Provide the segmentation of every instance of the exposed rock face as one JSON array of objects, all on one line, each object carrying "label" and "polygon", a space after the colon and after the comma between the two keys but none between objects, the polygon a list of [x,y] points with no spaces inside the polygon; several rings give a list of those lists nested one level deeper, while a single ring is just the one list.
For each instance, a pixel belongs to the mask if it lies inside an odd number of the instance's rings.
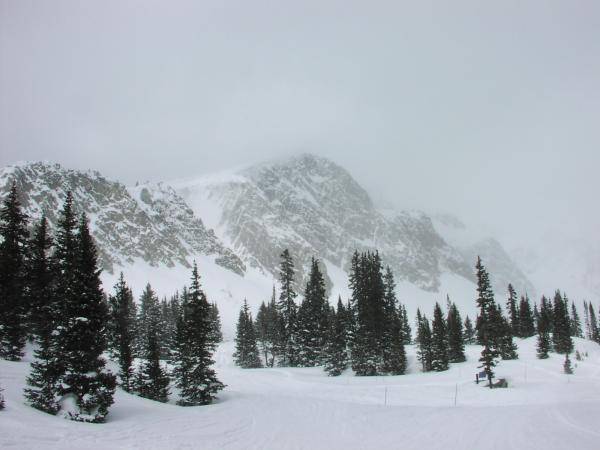
[{"label": "exposed rock face", "polygon": [[347,270],[353,251],[379,250],[385,264],[390,265],[397,279],[408,281],[427,291],[437,291],[440,286],[440,275],[446,271],[474,281],[474,262],[466,258],[462,252],[449,245],[435,229],[429,216],[420,212],[386,212],[378,210],[367,193],[346,170],[326,159],[306,154],[288,160],[246,168],[226,177],[182,182],[176,185],[177,191],[197,210],[204,208],[220,211],[215,221],[219,233],[248,263],[269,273],[276,274],[281,251],[288,247],[299,267],[308,268],[310,259],[314,256]]},{"label": "exposed rock face", "polygon": [[189,266],[194,255],[213,255],[216,263],[241,275],[245,273],[245,265],[233,252],[222,244],[211,230],[207,230],[201,221],[172,189],[161,184],[139,186],[129,189],[117,182],[109,181],[96,172],[84,172],[65,169],[56,164],[38,163],[28,163],[0,169],[0,196],[4,197],[14,180],[17,186],[24,209],[30,217],[38,218],[45,213],[51,228],[55,228],[67,191],[72,191],[76,208],[79,213],[85,212],[89,218],[91,231],[98,244],[100,266],[111,273],[116,267],[142,260],[154,266],[161,265],[172,266],[177,263]]},{"label": "exposed rock face", "polygon": [[[243,276],[249,264],[276,278],[281,253],[286,247],[290,250],[298,269],[298,288],[303,289],[312,256],[347,271],[353,251],[379,251],[385,264],[391,267],[397,279],[409,282],[427,291],[436,292],[440,289],[442,275],[449,272],[473,281],[476,255],[481,255],[491,273],[498,300],[504,296],[508,282],[512,282],[519,292],[534,293],[533,286],[495,239],[471,239],[472,233],[457,219],[450,216],[430,216],[421,212],[402,212],[377,209],[367,193],[346,170],[326,159],[305,153],[291,159],[249,167],[227,175],[175,182],[172,187],[163,183],[138,185],[128,188],[117,182],[107,180],[98,173],[67,170],[56,164],[32,163],[10,166],[0,170],[0,198],[16,182],[26,211],[32,218],[46,214],[51,227],[55,227],[67,190],[73,191],[76,209],[88,215],[92,232],[98,244],[101,266],[109,272],[140,260],[154,266],[189,265],[196,255],[210,255],[215,263]],[[216,233],[206,227],[205,222],[216,228]],[[327,265],[321,265],[327,279]],[[467,235],[469,239],[457,238]]]}]

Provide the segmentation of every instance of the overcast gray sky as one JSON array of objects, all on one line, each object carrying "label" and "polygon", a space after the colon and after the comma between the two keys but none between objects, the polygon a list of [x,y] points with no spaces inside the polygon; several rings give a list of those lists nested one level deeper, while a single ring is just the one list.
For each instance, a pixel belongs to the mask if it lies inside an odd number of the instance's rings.
[{"label": "overcast gray sky", "polygon": [[600,149],[600,1],[530,1],[280,1],[54,1],[0,0],[0,166],[20,160],[52,160],[73,168],[93,168],[124,182],[187,177],[304,150],[330,157],[348,169],[378,198],[387,198],[400,206],[453,212],[463,218],[479,220],[500,231],[531,233],[535,226],[567,222],[578,232],[593,233],[600,225],[598,202]]}]

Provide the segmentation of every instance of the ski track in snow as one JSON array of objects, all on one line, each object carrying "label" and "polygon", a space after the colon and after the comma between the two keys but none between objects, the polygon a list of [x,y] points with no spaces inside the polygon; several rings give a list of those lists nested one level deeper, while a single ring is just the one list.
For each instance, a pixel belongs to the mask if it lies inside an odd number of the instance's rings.
[{"label": "ski track in snow", "polygon": [[[451,365],[451,370],[440,373],[419,373],[413,345],[408,347],[409,370],[405,376],[385,377],[355,377],[348,373],[336,378],[327,377],[320,368],[283,368],[242,370],[232,365],[233,343],[223,343],[215,356],[219,376],[227,386],[214,405],[186,408],[174,405],[175,395],[171,395],[171,404],[162,404],[140,398],[118,390],[106,424],[99,425],[76,423],[36,411],[24,403],[22,391],[29,368],[30,357],[19,363],[0,361],[0,382],[4,390],[7,407],[0,415],[0,449],[227,449],[276,450],[299,449],[472,449],[476,450],[499,449],[591,450],[599,448],[600,434],[597,425],[600,414],[600,346],[588,341],[576,339],[576,348],[590,355],[582,361],[573,360],[575,374],[568,376],[562,373],[563,356],[554,354],[544,361],[535,359],[535,338],[518,340],[520,360],[500,362],[497,375],[508,379],[510,388],[491,390],[474,382],[480,347],[468,346],[468,362]],[[455,390],[458,395],[454,406]]]}]

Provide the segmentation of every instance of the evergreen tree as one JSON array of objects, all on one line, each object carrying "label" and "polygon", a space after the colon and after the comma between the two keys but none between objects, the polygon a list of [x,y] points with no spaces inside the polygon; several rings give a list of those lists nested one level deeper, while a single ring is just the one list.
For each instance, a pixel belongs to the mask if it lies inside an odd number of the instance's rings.
[{"label": "evergreen tree", "polygon": [[432,365],[432,369],[435,371],[444,371],[448,369],[449,365],[447,331],[440,304],[436,302],[434,309],[434,312],[432,324],[432,337],[431,341]]},{"label": "evergreen tree", "polygon": [[277,352],[281,339],[281,325],[282,321],[279,315],[276,300],[276,296],[275,287],[273,287],[273,292],[271,300],[263,309],[262,305],[257,315],[256,322],[257,337],[261,352],[265,360],[264,366],[268,367],[273,367],[277,356]]},{"label": "evergreen tree", "polygon": [[534,323],[535,329],[537,330],[539,326],[540,314],[537,305],[537,303],[534,303],[533,313]]},{"label": "evergreen tree", "polygon": [[22,358],[27,334],[26,321],[29,310],[27,303],[26,281],[27,275],[27,252],[28,244],[27,217],[22,211],[15,182],[3,203],[0,213],[0,357],[16,362]]},{"label": "evergreen tree", "polygon": [[503,360],[510,360],[518,358],[517,347],[513,340],[512,330],[509,322],[503,315],[500,305],[495,305],[495,307],[491,309],[491,321],[493,325],[496,344],[500,355]]},{"label": "evergreen tree", "polygon": [[483,348],[479,361],[487,376],[490,388],[492,388],[492,379],[494,375],[493,369],[496,365],[496,360],[499,355],[496,340],[497,335],[495,330],[494,315],[496,307],[488,273],[478,256],[476,267],[478,284],[477,291],[478,293],[477,304],[480,309],[478,330]]},{"label": "evergreen tree", "polygon": [[521,330],[520,320],[520,316],[518,307],[517,302],[517,295],[515,290],[513,286],[509,282],[508,289],[508,297],[506,306],[509,319],[509,326],[511,335],[517,337],[521,335],[520,328]]},{"label": "evergreen tree", "polygon": [[159,331],[160,355],[160,360],[170,360],[173,334],[173,323],[171,316],[171,310],[169,302],[165,296],[160,303],[160,321],[161,325]]},{"label": "evergreen tree", "polygon": [[464,322],[464,342],[467,344],[471,345],[476,343],[475,334],[475,330],[472,323],[471,319],[467,315],[466,318]]},{"label": "evergreen tree", "polygon": [[212,354],[215,348],[215,343],[210,340],[211,327],[209,311],[209,306],[204,293],[201,289],[197,267],[194,262],[191,285],[187,294],[183,299],[182,312],[177,323],[176,338],[175,369],[176,386],[180,389],[180,399],[177,404],[184,406],[202,405],[211,403],[215,397],[217,392],[223,389],[224,385],[217,379],[215,371],[211,367],[213,363]]},{"label": "evergreen tree", "polygon": [[44,215],[35,228],[33,240],[30,244],[30,257],[28,271],[28,282],[29,288],[28,292],[30,311],[30,329],[38,341],[48,338],[51,331],[50,327],[53,323],[48,320],[48,308],[52,306],[54,289],[53,282],[55,275],[49,252],[52,247],[52,240],[48,233],[47,221]]},{"label": "evergreen tree", "polygon": [[211,339],[217,344],[223,342],[223,335],[221,329],[221,323],[219,311],[216,303],[211,303],[209,313],[210,311],[210,317],[212,326],[211,329]]},{"label": "evergreen tree", "polygon": [[351,347],[352,368],[358,376],[365,376],[376,375],[384,368],[382,349],[386,330],[385,297],[385,288],[381,271],[381,261],[378,253],[364,253],[359,256],[356,251],[352,258],[350,278],[350,286],[352,290],[353,328]]},{"label": "evergreen tree", "polygon": [[330,326],[327,344],[325,351],[325,371],[331,376],[338,376],[347,368],[348,360],[347,354],[346,331],[345,327],[346,323],[346,311],[340,297],[337,306],[337,311],[332,320]]},{"label": "evergreen tree", "polygon": [[311,269],[308,282],[307,281],[304,299],[299,309],[298,316],[298,328],[299,340],[298,351],[299,365],[305,367],[310,367],[320,365],[323,361],[328,329],[328,321],[329,307],[326,299],[325,284],[323,277],[319,268],[317,260],[313,258],[311,264]]},{"label": "evergreen tree", "polygon": [[254,325],[252,317],[246,300],[245,299],[243,305],[240,311],[238,320],[235,340],[236,348],[235,353],[233,354],[236,365],[245,368],[258,368],[262,366],[257,345]]},{"label": "evergreen tree", "polygon": [[299,360],[298,335],[298,325],[297,321],[298,309],[295,300],[297,294],[294,289],[294,279],[295,273],[293,260],[287,248],[281,255],[281,260],[279,272],[281,288],[279,300],[277,304],[280,321],[280,333],[279,331],[280,342],[278,346],[278,352],[280,356],[280,365],[293,367],[298,365]]},{"label": "evergreen tree", "polygon": [[433,370],[432,334],[429,322],[426,316],[422,316],[418,308],[417,313],[417,333],[416,342],[418,350],[417,351],[417,358],[421,363],[423,372],[427,372]]},{"label": "evergreen tree", "polygon": [[96,249],[90,234],[86,217],[82,214],[77,234],[71,233],[76,225],[72,212],[72,197],[68,194],[60,224],[59,235],[57,239],[57,252],[59,272],[57,304],[58,306],[57,325],[53,333],[53,348],[60,372],[57,382],[57,396],[62,399],[63,407],[68,399],[72,399],[66,412],[72,420],[98,423],[105,420],[109,407],[112,403],[116,382],[116,377],[105,369],[105,360],[101,357],[107,346],[105,329],[108,317],[108,313],[101,288]]},{"label": "evergreen tree", "polygon": [[76,401],[76,408],[68,413],[72,420],[91,422],[103,422],[113,401],[116,379],[114,375],[105,369],[105,361],[101,354],[107,349],[106,334],[106,326],[108,319],[108,313],[101,288],[100,273],[97,262],[97,251],[88,227],[87,218],[83,214],[79,223],[76,247],[76,297],[73,302],[69,302],[64,309],[66,326],[58,334],[58,345],[64,358],[66,369],[60,380],[60,393],[63,397],[73,395]]},{"label": "evergreen tree", "polygon": [[546,308],[547,310],[546,302],[542,300],[542,308],[539,316],[537,328],[538,329],[537,346],[537,357],[540,359],[546,359],[550,356],[548,354],[551,349],[551,341],[549,329],[549,321],[547,317]]},{"label": "evergreen tree", "polygon": [[573,352],[573,341],[571,336],[570,323],[570,319],[567,305],[560,292],[557,290],[554,297],[553,314],[553,341],[554,349],[557,353],[566,354]]},{"label": "evergreen tree", "polygon": [[519,337],[525,338],[530,337],[535,335],[535,323],[533,314],[531,310],[530,302],[528,296],[522,296],[520,301],[519,308]]},{"label": "evergreen tree", "polygon": [[570,359],[569,360],[569,355],[567,352],[565,355],[565,361],[563,365],[563,369],[565,374],[572,374],[573,372]]},{"label": "evergreen tree", "polygon": [[[551,335],[553,326],[552,303],[544,296],[542,296],[539,311],[538,326],[538,335],[539,337],[538,342],[541,338],[541,354],[543,354],[547,344],[547,351],[553,351]],[[545,342],[547,337],[547,343]]]},{"label": "evergreen tree", "polygon": [[127,285],[121,272],[118,282],[114,285],[115,295],[109,297],[110,315],[112,326],[111,331],[111,345],[119,363],[120,370],[119,375],[123,389],[130,392],[132,386],[133,366],[133,361],[134,357],[133,352],[135,330],[136,310],[131,289]]},{"label": "evergreen tree", "polygon": [[399,309],[402,326],[402,339],[404,345],[408,345],[412,344],[412,332],[407,313],[405,306],[402,304],[400,304]]},{"label": "evergreen tree", "polygon": [[145,297],[146,305],[146,319],[144,333],[143,333],[145,341],[141,343],[141,355],[145,360],[138,369],[135,375],[134,386],[134,390],[142,397],[157,401],[164,403],[168,401],[170,379],[167,370],[161,366],[160,358],[161,354],[160,335],[160,331],[162,324],[160,306],[156,297],[149,284],[141,297]]},{"label": "evergreen tree", "polygon": [[585,337],[586,339],[591,340],[591,331],[589,317],[589,310],[587,302],[584,300],[583,304],[584,308],[584,313],[585,333]]},{"label": "evergreen tree", "polygon": [[170,361],[172,360],[176,345],[176,330],[177,324],[182,313],[181,308],[181,297],[178,291],[168,300],[167,305],[167,310],[165,314],[166,320],[163,341],[163,345],[165,349],[163,356]]},{"label": "evergreen tree", "polygon": [[570,328],[571,332],[571,336],[580,338],[584,336],[583,335],[580,318],[579,317],[576,306],[574,302],[572,302],[571,305]]},{"label": "evergreen tree", "polygon": [[38,409],[55,415],[59,408],[58,400],[55,395],[57,391],[56,382],[59,374],[55,369],[52,347],[52,333],[56,319],[54,315],[56,309],[54,293],[54,278],[55,274],[49,251],[51,247],[51,239],[48,234],[46,217],[42,217],[34,232],[34,237],[31,243],[31,258],[29,264],[29,303],[31,307],[30,319],[31,327],[37,345],[34,351],[35,360],[31,364],[31,371],[27,381],[30,387],[25,389],[25,396],[30,404]]},{"label": "evergreen tree", "polygon": [[146,345],[148,341],[148,334],[151,321],[156,319],[152,316],[159,312],[159,299],[149,283],[147,283],[139,299],[139,307],[137,308],[136,329],[135,354],[141,357],[144,355]]},{"label": "evergreen tree", "polygon": [[551,302],[544,296],[542,296],[539,312],[538,329],[540,325],[550,333],[554,332],[553,331],[553,320],[554,322],[553,313],[553,307]]},{"label": "evergreen tree", "polygon": [[262,302],[256,317],[255,325],[258,347],[264,361],[264,367],[272,367],[273,365],[274,356],[273,352],[275,341],[271,338],[270,331],[273,327],[272,319],[277,323],[277,318],[272,318],[270,308],[263,302]]},{"label": "evergreen tree", "polygon": [[383,336],[382,346],[383,353],[382,372],[394,375],[399,375],[404,373],[406,366],[406,356],[403,339],[403,325],[400,311],[398,307],[395,292],[396,286],[391,268],[387,267],[383,278],[384,286],[384,295],[385,329]]},{"label": "evergreen tree", "polygon": [[[25,389],[25,396],[30,404],[35,408],[51,414],[57,414],[61,407],[59,380],[65,369],[62,356],[63,349],[58,338],[64,331],[62,324],[65,320],[64,313],[66,302],[74,302],[76,297],[73,292],[76,285],[75,270],[77,266],[76,231],[77,224],[73,211],[73,201],[70,191],[65,201],[58,224],[55,252],[48,265],[53,267],[53,278],[52,289],[46,292],[51,295],[45,306],[36,311],[36,321],[43,323],[45,327],[39,329],[39,334],[37,338],[38,347],[34,353],[35,359],[31,366],[31,370],[27,380],[29,387]],[[38,228],[36,236],[41,238],[42,229]],[[41,253],[40,245],[32,253]]]},{"label": "evergreen tree", "polygon": [[595,311],[591,302],[588,304],[589,314],[589,329],[590,339],[600,344],[600,333]]},{"label": "evergreen tree", "polygon": [[[448,354],[449,362],[456,363],[465,361],[466,359],[464,351],[465,337],[463,331],[463,325],[461,316],[456,304],[452,303],[448,312],[447,319],[448,347]],[[473,331],[471,324],[471,332]]]}]

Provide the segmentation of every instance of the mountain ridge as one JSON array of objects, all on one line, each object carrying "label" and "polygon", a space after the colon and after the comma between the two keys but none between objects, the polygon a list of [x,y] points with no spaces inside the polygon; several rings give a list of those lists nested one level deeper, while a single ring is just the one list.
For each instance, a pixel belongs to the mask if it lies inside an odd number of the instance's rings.
[{"label": "mountain ridge", "polygon": [[[444,272],[453,273],[474,282],[474,258],[466,249],[458,249],[448,243],[443,235],[438,232],[432,217],[420,210],[402,211],[377,208],[369,194],[344,168],[325,158],[307,153],[201,177],[169,182],[197,214],[209,211],[211,225],[217,229],[219,236],[251,265],[271,274],[276,274],[279,254],[283,248],[289,248],[301,271],[305,271],[312,255],[325,260],[347,271],[352,251],[379,250],[385,263],[389,264],[399,280],[408,281],[427,291],[437,292],[441,289],[440,278]],[[504,251],[496,254],[503,258],[498,267],[507,272],[506,276],[498,274],[496,286],[504,291],[509,281],[525,291],[534,291],[532,285]],[[488,248],[480,245],[479,249],[485,254]]]},{"label": "mountain ridge", "polygon": [[[404,211],[379,208],[364,188],[341,166],[323,157],[305,153],[296,156],[240,167],[219,173],[169,182],[143,183],[128,187],[119,182],[109,180],[96,171],[76,171],[48,162],[23,162],[0,169],[0,193],[7,191],[12,179],[16,180],[28,215],[38,217],[45,211],[52,228],[67,190],[73,190],[76,206],[88,214],[93,234],[99,244],[101,266],[110,272],[141,259],[150,265],[172,267],[178,263],[188,268],[195,255],[212,255],[213,262],[243,277],[249,266],[276,280],[280,252],[288,247],[296,262],[298,273],[297,286],[302,290],[311,257],[319,257],[330,289],[332,281],[327,272],[332,266],[347,273],[353,251],[379,251],[385,264],[391,267],[399,281],[408,282],[425,291],[434,293],[442,291],[442,275],[448,272],[474,283],[473,267],[475,258],[479,253],[492,271],[495,288],[504,291],[509,281],[521,292],[535,292],[531,284],[497,241],[488,238],[468,246],[448,238],[450,231],[442,229],[440,218],[417,210]],[[445,219],[456,227],[461,221]]]},{"label": "mountain ridge", "polygon": [[[132,188],[128,188],[120,182],[108,180],[95,170],[82,171],[67,169],[56,163],[40,162],[22,162],[0,169],[0,195],[5,195],[15,181],[24,211],[32,218],[37,220],[45,214],[51,230],[55,228],[67,191],[73,192],[75,210],[79,213],[86,212],[92,233],[98,244],[99,262],[102,269],[111,273],[118,267],[133,264],[138,258],[153,266],[164,265],[170,267],[179,264],[188,267],[194,254],[213,255],[217,264],[241,275],[245,272],[245,265],[235,254],[221,243],[212,231],[205,228],[201,220],[195,216],[174,191],[161,184],[147,184]],[[176,205],[176,212],[171,205]]]}]

